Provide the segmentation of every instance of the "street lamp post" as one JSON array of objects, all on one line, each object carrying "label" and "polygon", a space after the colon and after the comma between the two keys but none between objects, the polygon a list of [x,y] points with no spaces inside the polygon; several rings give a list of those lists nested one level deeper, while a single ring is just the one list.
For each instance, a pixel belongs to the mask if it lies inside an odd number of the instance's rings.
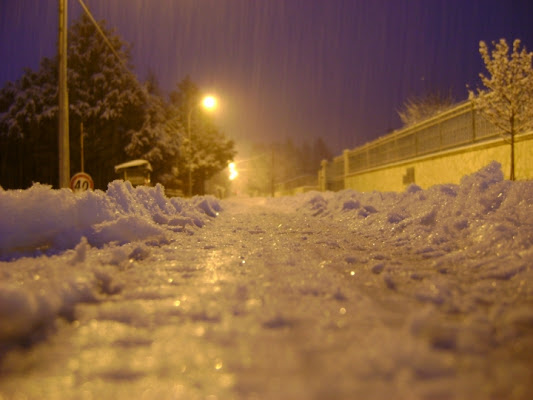
[{"label": "street lamp post", "polygon": [[201,102],[196,106],[190,107],[187,118],[187,125],[188,147],[188,184],[188,196],[192,198],[192,171],[193,167],[192,162],[192,152],[191,129],[191,121],[192,113],[197,106],[202,106],[205,110],[211,110],[215,109],[217,105],[217,101],[214,96],[208,95],[203,98]]},{"label": "street lamp post", "polygon": [[188,197],[192,197],[192,153],[191,130],[191,117],[194,107],[191,107],[188,114],[187,124],[188,144]]}]

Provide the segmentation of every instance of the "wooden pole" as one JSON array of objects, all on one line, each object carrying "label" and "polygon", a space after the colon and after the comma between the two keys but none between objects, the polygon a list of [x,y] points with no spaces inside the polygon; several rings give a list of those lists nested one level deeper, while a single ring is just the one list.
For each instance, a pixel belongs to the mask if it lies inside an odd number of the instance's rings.
[{"label": "wooden pole", "polygon": [[80,125],[80,141],[81,165],[81,172],[84,172],[84,137],[83,122],[81,122]]},{"label": "wooden pole", "polygon": [[67,0],[59,0],[59,39],[58,43],[59,75],[59,84],[58,88],[59,96],[59,119],[58,121],[59,129],[59,188],[68,188],[70,184],[70,163],[69,140],[69,124],[67,80]]},{"label": "wooden pole", "polygon": [[272,142],[271,161],[271,197],[275,197],[275,184],[274,165],[274,154],[275,156],[274,149],[274,145]]}]

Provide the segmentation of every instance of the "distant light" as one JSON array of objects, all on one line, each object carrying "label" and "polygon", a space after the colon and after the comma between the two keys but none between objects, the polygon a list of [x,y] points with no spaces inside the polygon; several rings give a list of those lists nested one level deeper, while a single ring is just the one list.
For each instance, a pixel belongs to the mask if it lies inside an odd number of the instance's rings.
[{"label": "distant light", "polygon": [[204,98],[202,102],[203,107],[207,109],[212,109],[216,108],[217,104],[217,101],[215,97],[210,95],[205,97]]},{"label": "distant light", "polygon": [[228,166],[229,172],[229,179],[232,180],[236,179],[236,178],[238,175],[238,173],[236,169],[236,166],[234,162],[230,162]]}]

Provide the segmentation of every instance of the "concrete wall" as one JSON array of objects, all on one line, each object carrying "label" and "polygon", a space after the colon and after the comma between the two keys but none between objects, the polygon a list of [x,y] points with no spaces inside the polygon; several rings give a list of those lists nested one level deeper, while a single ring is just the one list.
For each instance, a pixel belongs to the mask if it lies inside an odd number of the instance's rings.
[{"label": "concrete wall", "polygon": [[[351,150],[344,150],[343,155],[337,157],[331,162],[323,162],[319,174],[320,189],[336,191],[344,189],[354,189],[360,191],[403,191],[409,184],[414,183],[424,188],[437,184],[448,183],[459,183],[462,177],[475,172],[494,161],[498,161],[506,178],[510,176],[511,145],[503,140],[500,129],[491,123],[476,109],[471,101],[465,101],[452,108],[419,123],[388,134],[382,137]],[[516,137],[515,148],[515,179],[520,180],[533,179],[533,131]]]},{"label": "concrete wall", "polygon": [[[448,183],[459,183],[463,176],[476,172],[494,160],[501,163],[504,175],[508,180],[510,172],[510,145],[500,139],[488,142],[476,144],[402,162],[388,165],[359,173],[346,175],[344,187],[364,192],[373,191],[403,191],[410,183],[414,183],[424,188],[437,184]],[[533,133],[517,138],[515,145],[515,175],[517,180],[533,179]]]}]

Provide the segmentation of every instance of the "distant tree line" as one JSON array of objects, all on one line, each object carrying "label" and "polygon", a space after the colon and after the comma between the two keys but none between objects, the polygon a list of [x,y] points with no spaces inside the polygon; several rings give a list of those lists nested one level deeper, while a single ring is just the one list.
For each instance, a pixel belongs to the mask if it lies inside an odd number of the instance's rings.
[{"label": "distant tree line", "polygon": [[[202,92],[189,77],[180,82],[167,98],[163,95],[153,74],[142,84],[131,71],[129,46],[101,22],[100,26],[111,43],[120,60],[100,37],[91,21],[83,14],[68,31],[68,84],[71,175],[81,169],[81,133],[83,124],[84,168],[94,179],[96,188],[106,189],[108,183],[118,177],[114,171],[114,166],[132,159],[141,158],[151,162],[153,169],[152,180],[171,188],[183,189],[191,171],[195,194],[202,194],[205,181],[219,171],[225,168],[235,155],[234,144],[215,125],[212,119],[198,107]],[[35,181],[58,186],[58,63],[56,58],[43,58],[38,71],[26,70],[16,82],[8,82],[0,91],[0,185],[5,189],[30,187]]]},{"label": "distant tree line", "polygon": [[317,175],[322,160],[331,160],[332,154],[328,147],[322,138],[317,138],[311,143],[307,142],[297,145],[290,139],[283,142],[276,142],[269,144],[252,144],[246,153],[246,158],[238,162],[238,169],[244,169],[244,173],[238,179],[246,179],[241,185],[242,190],[249,195],[271,195],[274,184],[281,183],[305,175]]}]

